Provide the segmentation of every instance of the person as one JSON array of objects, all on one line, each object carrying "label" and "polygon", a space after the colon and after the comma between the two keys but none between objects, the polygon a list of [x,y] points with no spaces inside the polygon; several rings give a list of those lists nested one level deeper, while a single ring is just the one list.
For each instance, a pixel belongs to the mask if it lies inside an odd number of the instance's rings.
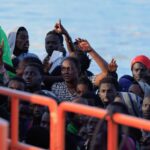
[{"label": "person", "polygon": [[109,76],[107,77],[106,77],[100,81],[99,88],[99,96],[101,100],[104,105],[105,108],[110,104],[115,101],[117,102],[121,102],[125,104],[127,106],[128,110],[131,115],[139,117],[140,115],[141,117],[141,105],[142,99],[136,95],[132,93],[126,92],[119,92],[119,84],[117,80],[114,78]]},{"label": "person", "polygon": [[51,30],[53,31],[49,31],[46,35],[45,42],[45,47],[47,54],[48,55],[44,58],[43,62],[44,66],[44,69],[45,73],[52,75],[58,75],[62,74],[60,72],[60,65],[62,61],[62,60],[65,56],[66,55],[66,51],[63,45],[63,36],[55,31],[56,30]]},{"label": "person", "polygon": [[[93,129],[92,135],[91,135],[87,145],[88,149],[89,150],[96,150],[100,148],[100,149],[105,150],[107,149],[107,140],[108,130],[106,124],[105,118],[99,121],[97,120],[96,119],[94,125],[92,129]],[[134,150],[136,149],[135,144],[132,138],[128,135],[127,136],[128,131],[127,133],[128,130],[123,130],[127,128],[120,125],[118,129],[118,145],[119,149],[127,150],[134,149]],[[123,104],[119,102],[113,102],[107,106],[107,111],[110,116],[114,115],[112,114],[119,112],[117,113],[129,114],[128,111],[127,107]]]},{"label": "person", "polygon": [[11,57],[10,49],[7,37],[3,29],[0,27],[0,40],[2,51],[0,59],[1,59],[0,61],[3,63],[9,77],[13,77],[15,76],[14,73],[15,73],[12,62]]},{"label": "person", "polygon": [[149,68],[150,70],[150,59],[144,55],[138,55],[140,56],[136,56],[136,57],[132,59],[131,64],[131,69],[133,77],[136,81],[139,81],[144,75]]},{"label": "person", "polygon": [[[145,94],[145,96],[143,100],[142,106],[142,110],[143,118],[149,120],[150,120],[150,90],[149,92]],[[150,132],[142,130],[141,146],[141,148],[146,149],[146,148],[149,149],[150,145]]]},{"label": "person", "polygon": [[[81,128],[86,125],[88,118],[85,116],[78,114],[69,113],[70,117],[69,123],[67,124],[66,131],[66,142],[65,140],[66,144],[65,143],[66,147],[66,150],[74,149],[73,150],[79,149],[84,150],[85,150],[84,145],[84,138],[80,135],[79,134]],[[88,101],[84,99],[76,99],[71,102],[76,103],[84,105],[88,105]]]},{"label": "person", "polygon": [[34,62],[32,63],[28,63],[25,67],[24,72],[22,78],[25,80],[26,84],[26,91],[27,91],[31,93],[40,94],[50,97],[55,98],[53,99],[57,98],[55,94],[51,91],[47,90],[43,84],[42,86],[43,78],[43,66],[40,64]]},{"label": "person", "polygon": [[80,71],[80,66],[77,60],[78,59],[76,59],[72,57],[66,57],[63,61],[61,65],[61,73],[64,80],[63,82],[57,82],[53,84],[51,89],[53,93],[57,96],[61,103],[62,100],[63,101],[72,101],[77,95],[76,88],[79,75]]},{"label": "person", "polygon": [[78,38],[77,40],[76,38],[76,42],[78,46],[83,52],[88,53],[90,54],[93,59],[94,59],[101,70],[102,71],[101,73],[90,77],[90,79],[92,82],[94,86],[99,86],[99,82],[108,74],[108,63],[94,50],[91,46],[87,40],[82,39]]},{"label": "person", "polygon": [[17,56],[18,56],[23,53],[27,53],[29,48],[29,39],[28,32],[26,28],[22,26],[18,27],[17,27],[12,30],[8,35],[8,40],[10,47],[12,55]]},{"label": "person", "polygon": [[124,75],[119,78],[119,83],[120,91],[123,92],[128,92],[129,88],[133,82],[134,80],[132,76],[128,75]]},{"label": "person", "polygon": [[8,35],[8,40],[11,52],[13,64],[15,68],[16,67],[20,58],[21,58],[28,53],[29,49],[29,37],[28,32],[26,28],[22,26],[18,27],[17,27],[11,31]]},{"label": "person", "polygon": [[77,42],[75,42],[73,43],[71,38],[68,32],[64,27],[61,22],[61,20],[59,20],[59,22],[55,24],[55,29],[54,29],[55,31],[63,36],[64,36],[66,42],[67,48],[68,51],[67,51],[69,54],[69,56],[74,57],[77,59],[78,59],[78,60],[81,65],[81,76],[88,76],[88,77],[93,75],[93,73],[88,70],[89,66],[90,66],[91,60],[87,54],[87,53],[84,52],[78,47]]},{"label": "person", "polygon": [[[81,71],[81,67],[79,68],[78,66],[80,65],[73,65],[75,64],[79,64],[79,63],[76,59],[76,58],[69,57],[65,59],[64,59],[62,63],[61,70],[62,75],[65,82],[60,83],[56,83],[52,86],[52,90],[61,100],[65,98],[65,100],[67,100],[66,98],[68,98],[70,100],[76,96],[77,95],[76,90],[76,83],[78,79],[79,74]],[[95,51],[90,45],[87,40],[79,39],[75,40],[82,51],[87,52],[89,52],[93,57],[99,66],[102,70],[103,71],[99,74],[91,77],[90,79],[95,86],[97,86],[99,85],[99,81],[104,78],[107,74],[108,70],[108,65],[102,57],[98,55]],[[65,97],[64,95],[67,95],[65,94],[66,92],[68,96]],[[71,91],[72,93],[72,94],[70,93]],[[67,86],[65,85],[68,84]],[[73,60],[75,61],[72,61]],[[77,63],[74,63],[75,62]],[[72,83],[69,83],[70,82]]]},{"label": "person", "polygon": [[2,85],[4,85],[9,81],[9,77],[3,62],[3,57],[2,59],[3,55],[4,42],[2,39],[2,42],[0,44],[0,73],[1,77]]},{"label": "person", "polygon": [[76,86],[77,89],[76,90],[79,96],[81,96],[86,93],[94,91],[93,90],[93,86],[90,80],[86,77],[82,77],[78,79],[80,80],[77,81],[77,88]]},{"label": "person", "polygon": [[[144,98],[143,100],[142,107],[143,118],[146,119],[148,119],[149,121],[150,117],[150,93],[147,93]],[[150,91],[149,90],[149,92],[150,92]]]},{"label": "person", "polygon": [[36,91],[41,90],[42,77],[43,73],[43,69],[41,65],[35,63],[32,63],[28,64],[25,68],[22,78],[25,80],[26,84],[27,91],[31,92],[35,92]]},{"label": "person", "polygon": [[45,47],[47,54],[43,61],[44,79],[43,81],[46,87],[46,88],[50,90],[52,85],[56,82],[62,82],[63,80],[61,76],[61,63],[63,59],[64,59],[66,55],[66,51],[63,44],[63,36],[57,32],[56,31],[54,27],[54,30],[50,31],[46,34],[45,41]]},{"label": "person", "polygon": [[16,76],[21,77],[23,76],[24,70],[27,65],[31,63],[34,63],[38,64],[42,66],[42,62],[41,61],[37,56],[31,55],[27,55],[21,60],[20,60],[16,68]]}]

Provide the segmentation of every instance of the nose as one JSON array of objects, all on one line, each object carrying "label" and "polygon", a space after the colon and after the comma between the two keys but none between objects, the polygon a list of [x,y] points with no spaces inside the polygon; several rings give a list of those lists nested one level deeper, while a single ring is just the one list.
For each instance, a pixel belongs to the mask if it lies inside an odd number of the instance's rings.
[{"label": "nose", "polygon": [[31,73],[27,73],[26,72],[25,77],[26,80],[31,79],[32,75]]},{"label": "nose", "polygon": [[104,97],[107,98],[108,98],[108,94],[107,90],[104,94]]}]

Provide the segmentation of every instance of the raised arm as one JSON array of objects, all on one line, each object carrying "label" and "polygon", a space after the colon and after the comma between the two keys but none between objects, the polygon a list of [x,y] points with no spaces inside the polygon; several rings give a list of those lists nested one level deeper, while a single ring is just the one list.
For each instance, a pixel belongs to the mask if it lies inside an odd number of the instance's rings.
[{"label": "raised arm", "polygon": [[101,73],[96,75],[93,84],[94,82],[94,85],[98,86],[100,81],[101,80],[107,75],[108,71],[108,63],[94,50],[91,46],[87,40],[81,39],[80,38],[76,40],[76,41],[78,45],[81,50],[90,54],[91,56],[95,61],[101,70],[102,71]]},{"label": "raised arm", "polygon": [[55,24],[55,29],[54,30],[58,33],[64,35],[67,47],[69,54],[73,53],[75,51],[73,43],[71,38],[69,34],[66,29],[65,29],[61,23],[61,20],[59,20],[59,22]]}]

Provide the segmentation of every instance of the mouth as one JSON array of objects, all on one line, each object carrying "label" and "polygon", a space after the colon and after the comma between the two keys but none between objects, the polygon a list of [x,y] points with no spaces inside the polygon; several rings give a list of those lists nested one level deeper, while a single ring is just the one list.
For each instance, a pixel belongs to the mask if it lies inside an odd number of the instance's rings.
[{"label": "mouth", "polygon": [[66,74],[62,76],[64,77],[62,78],[69,79],[70,79],[70,75]]},{"label": "mouth", "polygon": [[26,81],[26,85],[29,86],[31,83],[31,81]]},{"label": "mouth", "polygon": [[28,49],[29,47],[29,43],[25,43],[24,46],[25,49]]}]

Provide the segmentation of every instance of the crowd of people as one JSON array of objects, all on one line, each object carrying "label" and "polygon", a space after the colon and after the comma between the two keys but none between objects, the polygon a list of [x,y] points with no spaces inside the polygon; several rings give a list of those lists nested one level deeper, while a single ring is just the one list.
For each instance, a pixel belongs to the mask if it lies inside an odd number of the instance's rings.
[{"label": "crowd of people", "polygon": [[[45,37],[45,50],[47,54],[43,60],[37,55],[29,51],[29,45],[30,45],[28,32],[26,28],[22,26],[14,29],[9,33],[8,38],[2,28],[0,28],[0,86],[7,87],[13,89],[46,96],[54,99],[59,104],[65,101],[100,108],[107,109],[109,114],[111,115],[116,112],[150,120],[150,57],[142,54],[137,56],[131,60],[131,67],[132,76],[126,74],[119,78],[118,79],[117,70],[118,66],[116,60],[112,58],[111,62],[107,62],[91,45],[86,39],[77,38],[73,41],[68,32],[61,23],[61,20],[54,25],[54,29],[48,32]],[[71,113],[67,113],[66,130],[66,135],[65,139],[66,143],[66,150],[96,150],[100,149],[105,150],[107,149],[107,122],[95,118]],[[49,149],[49,117],[50,113],[46,107],[21,101],[19,105],[19,140],[22,142],[43,148]],[[129,127],[119,126],[118,139],[118,145],[121,150],[143,150],[150,149],[150,132]],[[0,117],[10,121],[10,102],[9,97],[0,94]],[[91,61],[95,61],[99,68],[99,74],[94,74],[89,69]],[[67,46],[63,46],[65,42]]]}]

